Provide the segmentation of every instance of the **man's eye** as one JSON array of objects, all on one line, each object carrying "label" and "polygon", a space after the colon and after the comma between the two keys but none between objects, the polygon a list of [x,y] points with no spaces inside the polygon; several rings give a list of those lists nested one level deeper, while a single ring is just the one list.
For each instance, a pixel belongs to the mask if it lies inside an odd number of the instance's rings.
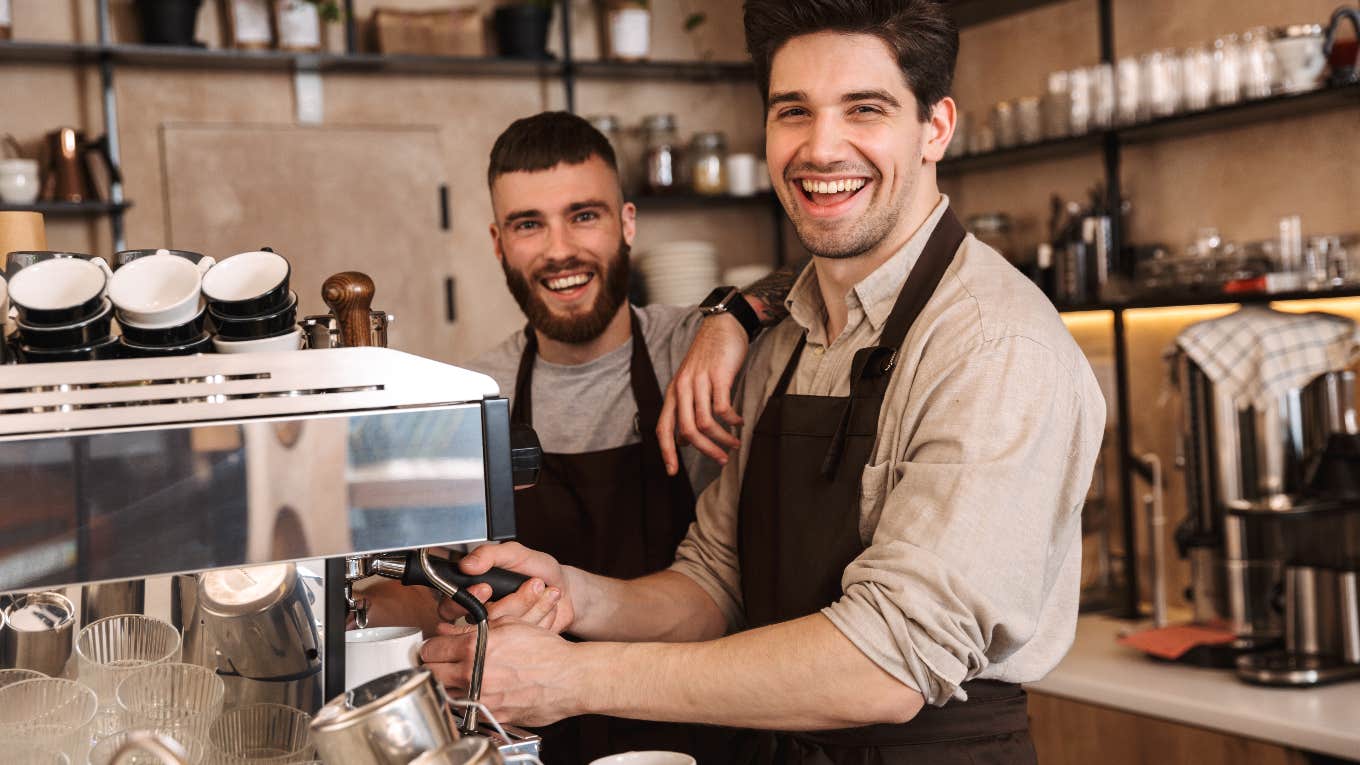
[{"label": "man's eye", "polygon": [[535,229],[540,225],[535,221],[522,221],[515,224],[514,231],[519,232],[526,232]]},{"label": "man's eye", "polygon": [[599,217],[598,213],[592,212],[581,212],[575,216],[573,220],[578,223],[585,222],[591,222],[597,220]]},{"label": "man's eye", "polygon": [[878,107],[870,105],[858,105],[852,110],[854,114],[861,115],[874,115],[883,114],[883,111]]},{"label": "man's eye", "polygon": [[808,115],[808,111],[800,107],[792,107],[781,111],[780,111],[778,115],[781,119],[785,118],[800,117]]}]

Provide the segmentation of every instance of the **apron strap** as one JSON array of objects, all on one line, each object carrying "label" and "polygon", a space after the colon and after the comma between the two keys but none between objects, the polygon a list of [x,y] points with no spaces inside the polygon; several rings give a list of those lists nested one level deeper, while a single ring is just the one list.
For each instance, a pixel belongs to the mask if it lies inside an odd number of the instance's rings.
[{"label": "apron strap", "polygon": [[536,335],[531,325],[526,325],[524,331],[526,338],[526,344],[521,356],[517,372],[515,392],[510,419],[511,423],[533,426],[531,385],[533,370],[537,353]]},{"label": "apron strap", "polygon": [[843,452],[855,399],[869,395],[872,380],[892,373],[906,335],[936,290],[967,234],[951,208],[946,208],[912,268],[883,328],[877,345],[861,349],[856,354],[851,371],[851,394],[847,399],[837,428],[829,446],[821,470],[823,477],[830,479],[835,475]]}]

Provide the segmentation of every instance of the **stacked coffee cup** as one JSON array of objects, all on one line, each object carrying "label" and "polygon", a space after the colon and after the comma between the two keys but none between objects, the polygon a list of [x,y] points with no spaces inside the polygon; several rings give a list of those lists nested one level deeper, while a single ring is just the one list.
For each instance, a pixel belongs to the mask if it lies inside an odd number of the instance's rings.
[{"label": "stacked coffee cup", "polygon": [[205,303],[202,297],[203,276],[214,264],[214,259],[193,252],[178,250],[157,249],[122,251],[114,257],[118,266],[110,281],[109,296],[115,307],[122,334],[119,343],[124,356],[134,358],[187,355],[213,352]]},{"label": "stacked coffee cup", "polygon": [[110,279],[110,270],[103,259],[82,254],[50,251],[9,252],[6,261],[9,297],[17,312],[17,330],[8,343],[21,362],[34,363],[104,359],[118,357],[117,339],[112,337],[113,307],[106,294]]},{"label": "stacked coffee cup", "polygon": [[203,281],[203,291],[208,300],[208,311],[216,328],[213,344],[219,353],[240,353],[299,350],[302,346],[303,334],[297,323],[297,295],[289,289],[291,270],[289,262],[280,255],[267,249],[241,253],[225,259],[208,271]]}]

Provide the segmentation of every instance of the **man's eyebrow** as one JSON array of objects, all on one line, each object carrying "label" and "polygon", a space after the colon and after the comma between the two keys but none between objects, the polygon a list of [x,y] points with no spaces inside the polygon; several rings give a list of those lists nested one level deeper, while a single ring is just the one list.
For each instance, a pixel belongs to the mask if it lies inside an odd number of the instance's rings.
[{"label": "man's eyebrow", "polygon": [[880,101],[894,108],[900,108],[901,104],[894,96],[885,90],[875,89],[851,92],[844,94],[841,99],[843,103],[850,103],[860,101]]},{"label": "man's eyebrow", "polygon": [[806,100],[806,94],[801,91],[785,91],[772,94],[769,100],[770,106],[785,103],[790,103],[804,101]]},{"label": "man's eyebrow", "polygon": [[598,199],[592,199],[571,203],[566,210],[571,213],[594,208],[600,208],[609,209],[609,205],[606,201]]},{"label": "man's eyebrow", "polygon": [[527,209],[513,211],[507,214],[504,220],[508,223],[526,219],[539,218],[543,217],[541,211],[534,209]]}]

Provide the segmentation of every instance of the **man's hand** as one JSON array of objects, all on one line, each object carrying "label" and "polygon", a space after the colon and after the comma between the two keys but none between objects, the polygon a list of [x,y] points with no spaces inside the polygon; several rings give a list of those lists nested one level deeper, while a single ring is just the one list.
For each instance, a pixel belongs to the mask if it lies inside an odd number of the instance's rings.
[{"label": "man's hand", "polygon": [[731,403],[732,388],[745,360],[749,342],[745,331],[733,316],[719,315],[704,319],[686,356],[667,388],[663,407],[656,430],[667,472],[675,476],[679,467],[676,444],[677,430],[680,439],[721,464],[726,464],[728,451],[741,444],[715,417],[731,427],[743,424]]},{"label": "man's hand", "polygon": [[[513,620],[494,622],[489,636],[481,699],[499,722],[535,726],[545,725],[579,713],[569,695],[579,685],[568,676],[575,668],[571,659],[572,644],[541,626]],[[445,624],[439,626],[439,635],[426,642],[420,655],[425,665],[453,696],[465,695],[470,682],[475,646],[476,627]]]},{"label": "man's hand", "polygon": [[[545,627],[554,632],[560,632],[568,628],[575,620],[576,614],[566,571],[552,556],[533,550],[515,542],[479,546],[462,559],[458,565],[462,572],[469,575],[481,575],[495,566],[532,577],[517,592],[491,605],[488,610],[491,619],[516,616],[527,612],[540,597],[555,593],[555,605],[552,621]],[[463,615],[462,609],[447,601],[440,608],[440,616],[449,621]],[[491,588],[483,583],[472,587],[467,590],[485,603],[491,596]],[[534,591],[535,580],[544,588],[540,591]]]},{"label": "man's hand", "polygon": [[[490,621],[520,621],[553,630],[558,620],[557,604],[561,597],[561,590],[556,587],[548,587],[542,579],[534,577],[524,583],[518,591],[495,602],[487,603],[493,592],[489,585],[481,584],[468,588],[468,592],[487,604],[488,617]],[[440,601],[439,614],[442,621],[450,623],[465,616],[467,612],[450,599]]]}]

